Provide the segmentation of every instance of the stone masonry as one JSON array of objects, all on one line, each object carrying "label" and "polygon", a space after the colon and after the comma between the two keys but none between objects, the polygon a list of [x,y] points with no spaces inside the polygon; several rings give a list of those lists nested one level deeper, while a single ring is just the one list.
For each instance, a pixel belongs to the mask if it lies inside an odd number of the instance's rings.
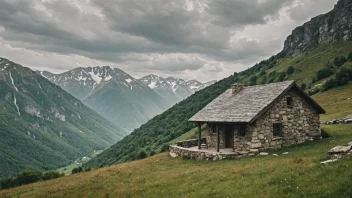
[{"label": "stone masonry", "polygon": [[[299,144],[309,140],[320,139],[321,134],[320,129],[320,119],[319,115],[310,104],[293,89],[277,100],[275,104],[253,123],[246,126],[246,135],[243,137],[239,137],[238,134],[239,127],[234,126],[234,145],[233,150],[239,154],[243,155],[256,154],[263,150],[270,149],[274,149],[295,144]],[[216,148],[217,135],[216,130],[216,124],[219,128],[220,140],[220,148],[224,148],[225,135],[224,128],[224,124],[220,123],[207,123],[208,128],[206,140],[209,148]],[[273,124],[281,122],[282,128],[282,137],[273,137]],[[292,106],[287,106],[287,98],[292,97]]]}]

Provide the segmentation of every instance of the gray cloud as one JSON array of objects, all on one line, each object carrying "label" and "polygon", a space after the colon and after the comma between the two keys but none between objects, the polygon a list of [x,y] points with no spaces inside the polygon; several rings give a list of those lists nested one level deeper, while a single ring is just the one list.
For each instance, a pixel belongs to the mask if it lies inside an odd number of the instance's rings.
[{"label": "gray cloud", "polygon": [[176,1],[162,0],[103,0],[53,0],[49,1],[35,0],[5,0],[0,2],[0,56],[6,56],[22,64],[38,69],[46,69],[59,72],[79,66],[110,65],[118,67],[136,76],[151,73],[166,75],[172,74],[186,78],[197,78],[204,81],[226,77],[235,71],[239,71],[252,65],[256,62],[272,55],[281,49],[285,38],[293,28],[309,18],[332,9],[332,6],[337,0],[309,0],[235,0],[231,1],[219,0],[202,1],[198,0],[180,0]]},{"label": "gray cloud", "polygon": [[213,22],[222,26],[233,26],[238,27],[256,24],[261,24],[266,23],[269,19],[274,17],[278,17],[278,11],[284,6],[291,2],[292,4],[292,0],[268,0],[264,1],[256,0],[245,0],[247,1],[239,0],[235,0],[231,1],[225,0],[216,0],[212,1],[209,1],[209,5],[206,10],[208,13],[214,17]]}]

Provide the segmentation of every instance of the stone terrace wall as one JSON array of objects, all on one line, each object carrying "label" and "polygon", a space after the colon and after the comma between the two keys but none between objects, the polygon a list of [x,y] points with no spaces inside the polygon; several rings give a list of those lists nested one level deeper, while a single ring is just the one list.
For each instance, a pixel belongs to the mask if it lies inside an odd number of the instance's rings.
[{"label": "stone terrace wall", "polygon": [[[196,146],[198,146],[198,139],[191,139],[189,140],[188,140],[176,142],[176,145],[180,147],[188,148]],[[201,144],[205,144],[206,142],[206,138],[201,138]]]},{"label": "stone terrace wall", "polygon": [[241,157],[236,154],[230,155],[231,154],[226,154],[214,152],[204,151],[200,150],[196,150],[188,148],[186,148],[174,145],[172,145],[168,148],[170,149],[170,154],[176,154],[176,156],[188,159],[201,160],[218,160],[234,158]]}]

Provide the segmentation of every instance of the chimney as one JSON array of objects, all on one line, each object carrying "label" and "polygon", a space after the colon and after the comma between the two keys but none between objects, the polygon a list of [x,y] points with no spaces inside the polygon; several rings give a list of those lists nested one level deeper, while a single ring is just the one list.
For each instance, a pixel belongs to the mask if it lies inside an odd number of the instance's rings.
[{"label": "chimney", "polygon": [[236,95],[237,94],[244,88],[244,84],[233,84],[232,87],[232,95]]}]

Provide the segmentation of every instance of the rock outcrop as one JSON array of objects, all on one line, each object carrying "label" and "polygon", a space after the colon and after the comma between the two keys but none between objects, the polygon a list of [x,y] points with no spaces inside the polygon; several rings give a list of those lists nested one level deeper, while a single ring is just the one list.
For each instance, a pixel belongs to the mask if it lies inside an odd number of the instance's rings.
[{"label": "rock outcrop", "polygon": [[295,28],[290,36],[288,36],[285,42],[283,51],[279,54],[282,56],[295,56],[303,52],[311,50],[318,46],[318,44],[325,44],[340,40],[352,40],[352,0],[339,0],[332,11],[318,16],[313,18],[308,22],[301,26]]}]

